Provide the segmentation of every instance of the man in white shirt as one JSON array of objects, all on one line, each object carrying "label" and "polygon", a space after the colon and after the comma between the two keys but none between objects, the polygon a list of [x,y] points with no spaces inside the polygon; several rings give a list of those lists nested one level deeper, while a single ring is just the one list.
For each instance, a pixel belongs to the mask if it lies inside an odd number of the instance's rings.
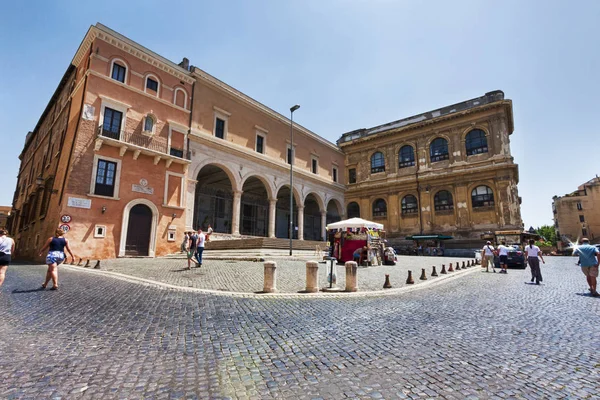
[{"label": "man in white shirt", "polygon": [[202,267],[202,257],[205,245],[205,243],[206,237],[202,231],[202,229],[198,229],[197,248],[196,254],[196,258],[198,263],[198,267]]},{"label": "man in white shirt", "polygon": [[494,247],[492,246],[490,241],[487,241],[486,245],[483,247],[482,252],[482,267],[486,268],[486,272],[489,272],[488,265],[491,261],[491,265],[494,273],[497,271],[495,271],[494,258]]},{"label": "man in white shirt", "polygon": [[509,247],[506,247],[506,242],[502,241],[500,246],[498,246],[497,253],[499,257],[500,261],[500,266],[501,270],[500,273],[502,273],[506,274],[507,272],[507,264]]}]

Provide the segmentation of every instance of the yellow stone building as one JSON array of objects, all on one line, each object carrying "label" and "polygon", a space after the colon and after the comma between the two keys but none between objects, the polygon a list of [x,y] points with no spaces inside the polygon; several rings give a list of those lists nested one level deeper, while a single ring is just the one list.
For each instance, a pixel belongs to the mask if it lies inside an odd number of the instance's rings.
[{"label": "yellow stone building", "polygon": [[553,209],[554,221],[558,243],[558,249],[562,250],[569,245],[569,242],[575,242],[583,237],[587,237],[594,243],[600,243],[600,179],[597,175],[596,177],[585,183],[579,186],[577,190],[567,195],[553,197]]},{"label": "yellow stone building", "polygon": [[337,143],[346,155],[347,189],[345,193],[346,213],[348,218],[356,216],[384,223],[391,244],[401,244],[405,236],[416,235],[432,236],[445,234],[454,238],[445,243],[447,248],[478,247],[485,232],[501,229],[523,229],[520,211],[520,200],[517,189],[518,179],[518,167],[510,153],[510,136],[513,131],[512,101],[504,98],[503,91],[492,91],[480,97],[425,113],[367,129],[361,129],[343,134]]}]

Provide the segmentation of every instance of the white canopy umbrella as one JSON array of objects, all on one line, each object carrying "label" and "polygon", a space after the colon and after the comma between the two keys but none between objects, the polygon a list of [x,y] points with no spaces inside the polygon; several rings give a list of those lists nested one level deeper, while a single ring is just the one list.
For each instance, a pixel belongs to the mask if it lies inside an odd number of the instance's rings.
[{"label": "white canopy umbrella", "polygon": [[378,229],[381,230],[385,227],[381,224],[359,218],[352,218],[350,219],[344,220],[329,224],[325,227],[329,230],[337,229],[358,228]]}]

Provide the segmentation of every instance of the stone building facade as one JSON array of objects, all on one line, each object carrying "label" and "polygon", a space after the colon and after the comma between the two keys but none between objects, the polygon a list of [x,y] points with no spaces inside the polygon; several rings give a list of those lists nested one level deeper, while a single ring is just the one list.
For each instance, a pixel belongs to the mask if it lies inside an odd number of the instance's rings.
[{"label": "stone building facade", "polygon": [[348,217],[357,216],[383,223],[392,242],[410,235],[451,235],[455,239],[448,244],[458,246],[469,246],[468,242],[480,243],[479,239],[484,232],[502,229],[523,229],[518,192],[518,167],[511,156],[509,135],[513,132],[512,102],[504,98],[504,92],[496,91],[471,100],[368,129],[355,130],[342,135],[337,143],[346,155],[345,167],[348,178],[345,196]]},{"label": "stone building facade", "polygon": [[600,243],[600,178],[596,177],[581,185],[572,193],[562,196],[554,196],[552,206],[555,230],[556,230],[558,249],[563,250],[568,247],[570,243],[577,243],[578,239],[585,237],[589,238],[592,243]]},{"label": "stone building facade", "polygon": [[297,228],[295,237],[321,240],[326,220],[339,220],[343,213],[344,155],[337,147],[299,125],[294,125],[294,143],[290,143],[290,123],[288,119],[190,64],[186,59],[176,64],[98,23],[89,29],[64,76],[34,130],[27,135],[22,153],[10,227],[20,255],[34,259],[46,238],[59,226],[66,230],[78,257],[101,259],[119,256],[155,256],[177,252],[184,231],[212,225],[216,233],[237,237],[243,236],[288,237],[290,150],[295,152],[294,212]]},{"label": "stone building facade", "polygon": [[13,207],[9,206],[0,206],[0,228],[5,228],[7,227],[11,209]]}]

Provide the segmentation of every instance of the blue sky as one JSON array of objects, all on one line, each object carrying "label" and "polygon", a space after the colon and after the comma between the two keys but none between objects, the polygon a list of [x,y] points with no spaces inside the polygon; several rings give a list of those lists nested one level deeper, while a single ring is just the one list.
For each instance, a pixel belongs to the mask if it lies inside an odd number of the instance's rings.
[{"label": "blue sky", "polygon": [[89,26],[98,21],[173,61],[188,57],[192,63],[286,116],[292,104],[303,106],[293,116],[299,123],[333,142],[345,131],[370,127],[483,95],[487,91],[501,89],[513,101],[515,130],[511,138],[512,153],[520,169],[519,195],[523,197],[522,212],[525,227],[552,224],[551,196],[568,193],[600,172],[594,148],[598,141],[599,71],[600,1],[386,1],[382,0],[230,1],[104,1],[100,2],[62,1],[11,2],[3,5],[0,23],[0,138],[3,148],[1,204],[11,204],[22,146],[27,131],[33,129]]}]

